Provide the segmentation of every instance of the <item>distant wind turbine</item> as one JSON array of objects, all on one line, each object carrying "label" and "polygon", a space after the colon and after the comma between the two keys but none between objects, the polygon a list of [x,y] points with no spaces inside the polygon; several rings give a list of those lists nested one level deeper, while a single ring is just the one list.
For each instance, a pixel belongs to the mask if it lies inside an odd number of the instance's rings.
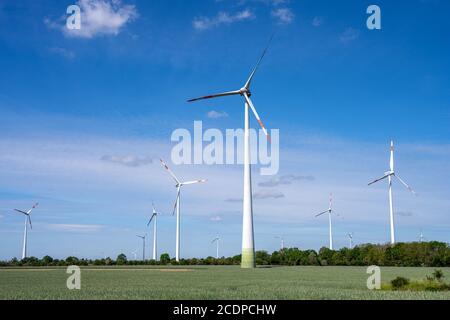
[{"label": "distant wind turbine", "polygon": [[134,255],[134,259],[136,262],[137,258],[137,251],[135,251],[137,250],[133,251],[130,253]]},{"label": "distant wind turbine", "polygon": [[143,249],[142,256],[142,260],[145,261],[145,242],[147,235],[146,233],[144,236],[137,235],[137,237],[141,238],[143,241]]},{"label": "distant wind turbine", "polygon": [[422,243],[425,239],[422,229],[420,232],[419,238],[419,242]]},{"label": "distant wind turbine", "polygon": [[221,239],[219,238],[221,237],[215,237],[217,238],[213,239],[211,243],[216,243],[216,259],[219,259],[219,243]]},{"label": "distant wind turbine", "polygon": [[176,200],[174,205],[173,214],[174,214],[176,209],[177,218],[176,223],[176,261],[179,262],[180,260],[180,205],[181,189],[183,186],[195,184],[200,183],[204,183],[208,181],[203,179],[199,180],[185,182],[181,182],[170,169],[165,162],[161,159],[160,160],[160,161],[162,165],[175,181],[176,183],[175,187],[177,188],[177,193]]},{"label": "distant wind turbine", "polygon": [[329,246],[330,250],[333,250],[333,244],[332,225],[332,217],[331,217],[333,212],[332,205],[332,194],[330,194],[329,207],[329,209],[315,216],[317,217],[321,216],[327,213],[328,213],[329,221]]},{"label": "distant wind turbine", "polygon": [[35,209],[38,205],[38,203],[35,203],[31,209],[25,212],[25,211],[14,209],[15,211],[25,215],[25,222],[24,233],[23,244],[22,259],[25,259],[27,256],[27,232],[28,234],[27,227],[29,223],[31,230],[32,228],[31,214],[34,208]]},{"label": "distant wind turbine", "polygon": [[242,244],[242,251],[241,268],[256,268],[255,259],[254,240],[253,217],[252,194],[251,169],[250,143],[249,118],[249,110],[250,108],[270,143],[270,137],[258,114],[250,97],[252,96],[250,89],[252,81],[267,51],[273,36],[272,36],[267,46],[264,50],[259,60],[250,75],[246,83],[241,89],[217,94],[210,95],[188,100],[190,102],[228,96],[239,95],[244,98],[245,106],[244,147],[244,183],[243,206],[243,221]]},{"label": "distant wind turbine", "polygon": [[277,236],[274,238],[280,239],[281,243],[280,247],[282,251],[283,249],[284,251],[284,245],[285,247],[284,242],[284,237],[282,236]]},{"label": "distant wind turbine", "polygon": [[393,204],[392,185],[392,181],[394,177],[398,179],[412,194],[416,195],[416,192],[402,179],[398,176],[394,170],[394,143],[395,142],[391,141],[390,152],[390,171],[386,172],[381,178],[377,179],[372,182],[368,184],[369,186],[383,180],[387,178],[388,179],[389,197],[390,220],[390,224],[391,244],[395,244],[395,236],[394,213]]},{"label": "distant wind turbine", "polygon": [[152,204],[152,215],[147,225],[148,226],[150,226],[151,222],[154,221],[153,230],[153,260],[157,261],[157,217],[159,213],[156,210],[154,204]]},{"label": "distant wind turbine", "polygon": [[349,233],[348,235],[349,241],[349,248],[352,249],[353,249],[353,233]]}]

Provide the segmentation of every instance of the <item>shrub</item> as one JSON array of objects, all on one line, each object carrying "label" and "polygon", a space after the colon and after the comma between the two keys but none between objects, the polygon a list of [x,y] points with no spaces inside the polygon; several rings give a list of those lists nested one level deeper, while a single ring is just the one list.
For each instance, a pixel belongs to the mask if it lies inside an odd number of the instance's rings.
[{"label": "shrub", "polygon": [[398,290],[403,288],[407,286],[411,282],[406,278],[402,277],[398,277],[394,279],[391,282],[392,287],[394,290]]}]

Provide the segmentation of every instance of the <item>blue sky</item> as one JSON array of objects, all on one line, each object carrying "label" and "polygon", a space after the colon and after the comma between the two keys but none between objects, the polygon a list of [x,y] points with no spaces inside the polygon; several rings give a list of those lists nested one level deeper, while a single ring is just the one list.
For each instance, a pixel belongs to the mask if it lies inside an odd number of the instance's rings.
[{"label": "blue sky", "polygon": [[[241,87],[272,32],[276,32],[274,40],[253,85],[253,100],[267,127],[280,129],[281,165],[278,179],[259,176],[259,170],[254,170],[254,193],[265,194],[254,203],[256,247],[272,251],[279,247],[278,235],[284,235],[286,245],[317,249],[327,244],[327,219],[315,219],[314,214],[327,208],[328,193],[333,192],[336,206],[335,241],[338,248],[347,245],[346,233],[355,232],[355,243],[388,241],[388,209],[386,184],[367,188],[367,183],[388,169],[389,139],[396,139],[396,162],[399,174],[417,190],[419,197],[412,196],[397,183],[394,187],[398,240],[417,241],[421,228],[427,240],[449,241],[450,115],[450,26],[447,21],[450,3],[437,0],[393,1],[293,1],[283,0],[115,1],[85,0],[78,2],[85,11],[84,30],[76,35],[64,29],[66,7],[78,1],[7,1],[0,4],[0,259],[20,256],[23,220],[10,210],[16,207],[26,209],[36,201],[41,202],[33,217],[34,228],[30,233],[29,253],[36,256],[48,254],[59,257],[75,254],[87,257],[114,256],[140,249],[140,241],[135,234],[144,232],[152,201],[164,212],[169,213],[176,194],[172,183],[156,159],[170,157],[172,131],[178,128],[193,129],[193,120],[202,120],[205,127],[224,129],[243,127],[242,101],[237,97],[187,105],[187,98]],[[242,192],[242,168],[238,166],[173,166],[173,170],[183,178],[208,178],[208,185],[186,187],[182,205],[182,257],[215,255],[215,247],[209,243],[218,233],[222,238],[223,255],[239,254],[241,238],[241,203],[228,200],[239,198]],[[160,219],[160,250],[174,254],[175,219],[169,215]],[[366,27],[366,7],[375,3],[381,7],[382,30],[369,31]],[[212,111],[222,114],[218,119],[207,115]],[[264,186],[269,179],[275,179],[270,188]],[[289,184],[277,183],[282,176]]]}]

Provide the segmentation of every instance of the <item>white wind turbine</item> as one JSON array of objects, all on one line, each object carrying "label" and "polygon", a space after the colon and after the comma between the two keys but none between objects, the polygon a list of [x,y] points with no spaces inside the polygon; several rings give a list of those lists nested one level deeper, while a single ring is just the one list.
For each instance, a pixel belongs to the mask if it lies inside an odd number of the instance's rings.
[{"label": "white wind turbine", "polygon": [[332,203],[332,194],[330,194],[329,207],[329,209],[315,216],[317,217],[321,216],[327,213],[328,213],[329,221],[329,246],[330,250],[333,250],[333,245],[332,226],[332,217],[331,217],[333,212]]},{"label": "white wind turbine", "polygon": [[148,226],[150,226],[151,222],[154,221],[153,230],[153,260],[157,261],[157,217],[159,214],[156,210],[153,203],[152,204],[152,215],[147,225]]},{"label": "white wind turbine", "polygon": [[181,182],[170,169],[165,162],[161,159],[160,160],[162,165],[175,181],[176,183],[175,187],[177,188],[177,193],[176,200],[174,205],[173,214],[174,214],[176,209],[176,218],[177,216],[176,225],[176,261],[179,262],[180,260],[180,205],[181,189],[183,186],[195,184],[199,183],[203,183],[207,182],[207,180],[201,179],[202,180],[197,180],[185,182]]},{"label": "white wind turbine", "polygon": [[145,261],[145,242],[147,235],[148,234],[143,235],[145,236],[137,235],[137,237],[142,239],[143,241],[143,247],[142,258],[143,256],[142,260]]},{"label": "white wind turbine", "polygon": [[398,179],[410,192],[416,195],[415,191],[402,179],[395,173],[394,168],[394,143],[395,142],[391,141],[390,154],[390,171],[386,172],[383,177],[379,178],[368,184],[369,186],[383,180],[387,178],[388,179],[389,197],[390,220],[390,224],[391,244],[395,244],[395,234],[394,215],[393,204],[392,185],[392,181],[394,177]]},{"label": "white wind turbine", "polygon": [[285,247],[284,242],[284,237],[282,236],[277,236],[274,238],[279,239],[280,239],[281,243],[280,247],[282,251],[283,249],[284,251],[284,245]]},{"label": "white wind turbine", "polygon": [[38,205],[38,203],[35,203],[31,209],[26,212],[21,210],[15,209],[14,210],[25,215],[25,222],[24,233],[23,244],[22,259],[25,259],[27,256],[27,235],[28,231],[27,228],[29,223],[31,229],[32,229],[31,214],[34,208],[35,209]]},{"label": "white wind turbine", "polygon": [[255,268],[254,232],[253,225],[252,189],[251,174],[250,136],[249,125],[249,110],[250,108],[270,143],[270,137],[259,116],[250,97],[251,97],[251,93],[250,89],[252,81],[267,51],[273,36],[272,36],[267,47],[266,47],[244,86],[238,90],[215,94],[189,100],[187,101],[190,102],[227,96],[239,95],[244,98],[245,106],[245,111],[244,115],[245,119],[244,132],[244,174],[243,207],[243,221],[242,244],[242,251],[241,268]]},{"label": "white wind turbine", "polygon": [[221,239],[219,238],[221,237],[215,237],[217,238],[213,239],[211,243],[216,243],[216,259],[219,259],[219,243]]},{"label": "white wind turbine", "polygon": [[132,250],[131,254],[134,255],[134,259],[136,262],[137,258],[137,250],[133,251]]},{"label": "white wind turbine", "polygon": [[348,235],[349,241],[349,248],[352,249],[353,249],[353,233],[349,233]]}]

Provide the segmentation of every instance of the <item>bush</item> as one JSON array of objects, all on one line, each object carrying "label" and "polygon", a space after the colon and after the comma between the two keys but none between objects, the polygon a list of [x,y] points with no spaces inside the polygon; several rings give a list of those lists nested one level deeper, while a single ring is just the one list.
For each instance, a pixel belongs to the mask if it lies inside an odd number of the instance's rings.
[{"label": "bush", "polygon": [[394,290],[398,290],[403,288],[407,286],[411,282],[406,278],[402,277],[398,277],[394,279],[391,282],[392,287]]}]

